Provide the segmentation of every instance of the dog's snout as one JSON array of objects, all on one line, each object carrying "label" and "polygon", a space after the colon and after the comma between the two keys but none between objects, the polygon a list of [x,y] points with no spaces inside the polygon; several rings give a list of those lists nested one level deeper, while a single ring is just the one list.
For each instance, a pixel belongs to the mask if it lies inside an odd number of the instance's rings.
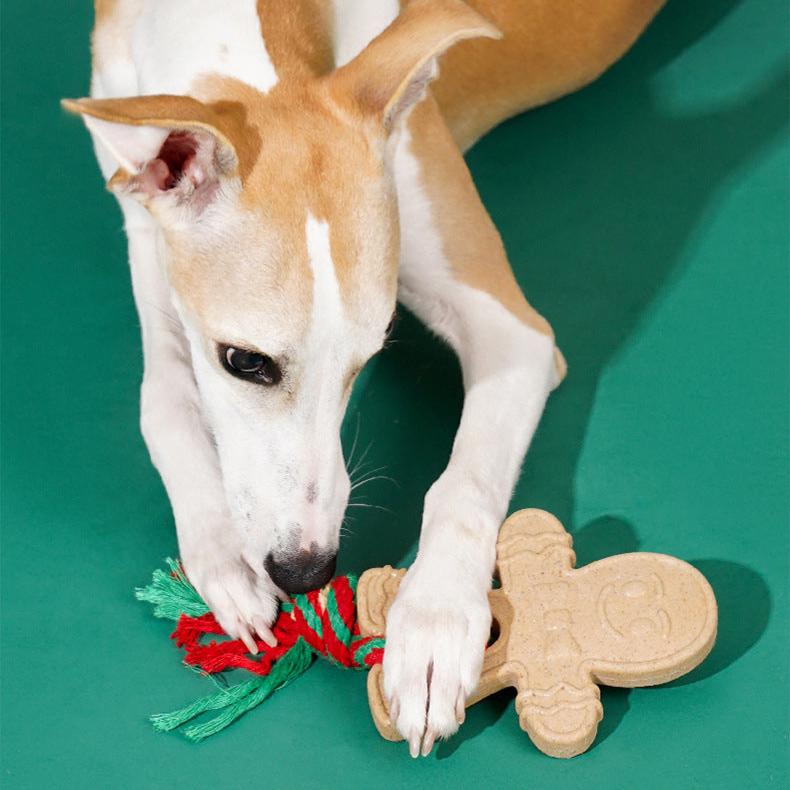
[{"label": "dog's snout", "polygon": [[302,593],[322,587],[329,582],[334,574],[336,565],[336,553],[310,550],[276,557],[270,552],[265,559],[265,567],[274,583],[285,592],[291,594]]}]

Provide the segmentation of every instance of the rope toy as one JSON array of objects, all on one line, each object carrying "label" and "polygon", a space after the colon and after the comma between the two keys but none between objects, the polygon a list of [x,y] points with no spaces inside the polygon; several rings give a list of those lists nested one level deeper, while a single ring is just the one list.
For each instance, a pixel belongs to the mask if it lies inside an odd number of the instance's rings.
[{"label": "rope toy", "polygon": [[[252,658],[241,640],[207,638],[225,636],[224,631],[188,579],[178,561],[167,559],[168,570],[155,570],[151,584],[135,591],[136,599],[152,603],[154,616],[177,622],[171,637],[184,652],[184,663],[218,682],[226,681],[218,690],[176,711],[152,716],[151,720],[156,731],[169,731],[182,727],[184,735],[191,741],[200,741],[224,729],[242,715],[264,701],[274,692],[304,673],[318,655],[339,666],[356,669],[368,669],[383,660],[384,637],[361,635],[357,621],[356,600],[357,577],[350,575],[337,577],[320,590],[298,595],[283,603],[272,630],[278,644],[272,648],[261,640],[255,640],[260,653]],[[222,673],[233,669],[242,670],[252,675],[251,679],[229,685]],[[214,716],[205,721],[184,726],[205,712],[216,712]]]},{"label": "rope toy", "polygon": [[[515,707],[521,726],[540,750],[554,757],[571,757],[586,750],[592,742],[603,714],[598,683],[629,688],[663,683],[689,672],[705,658],[716,640],[717,602],[708,581],[692,566],[671,556],[649,553],[615,555],[576,569],[571,537],[554,516],[531,508],[511,515],[499,529],[496,566],[500,586],[488,592],[493,626],[478,686],[466,703],[470,705],[508,686],[516,689]],[[196,742],[221,730],[308,669],[316,654],[340,666],[371,670],[367,679],[369,706],[379,733],[388,740],[402,739],[390,717],[383,691],[382,665],[387,613],[406,571],[386,567],[369,569],[359,578],[341,575],[320,591],[297,595],[283,604],[272,630],[279,643],[273,648],[258,640],[259,656],[251,657],[241,640],[215,640],[224,633],[176,562],[168,559],[169,572],[156,570],[151,585],[136,592],[138,598],[154,604],[154,614],[178,622],[172,637],[185,652],[185,664],[210,677],[225,682],[225,687],[175,712],[151,717],[156,729],[166,731],[184,726],[203,713],[214,712],[213,718],[184,727],[185,736]],[[230,687],[223,672],[236,669],[248,672],[253,677]]]}]

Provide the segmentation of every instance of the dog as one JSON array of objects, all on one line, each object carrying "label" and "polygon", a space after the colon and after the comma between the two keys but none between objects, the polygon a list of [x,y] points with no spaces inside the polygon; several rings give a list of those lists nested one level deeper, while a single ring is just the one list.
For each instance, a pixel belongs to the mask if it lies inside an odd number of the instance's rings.
[{"label": "dog", "polygon": [[590,0],[581,4],[551,0],[411,0],[306,0],[95,0],[91,98],[63,102],[87,124],[101,170],[123,213],[145,361],[141,395],[141,430],[172,503],[181,557],[187,574],[227,633],[256,653],[260,640],[270,645],[279,597],[323,586],[331,578],[350,487],[340,440],[341,423],[357,373],[385,342],[398,300],[455,350],[462,366],[465,400],[449,463],[425,496],[419,550],[389,613],[384,667],[385,692],[394,722],[415,757],[456,730],[479,677],[490,624],[488,601],[497,532],[548,395],[566,373],[549,323],[526,301],[512,273],[500,238],[480,200],[461,153],[504,118],[567,93],[594,79],[630,46],[660,7],[662,0]]}]

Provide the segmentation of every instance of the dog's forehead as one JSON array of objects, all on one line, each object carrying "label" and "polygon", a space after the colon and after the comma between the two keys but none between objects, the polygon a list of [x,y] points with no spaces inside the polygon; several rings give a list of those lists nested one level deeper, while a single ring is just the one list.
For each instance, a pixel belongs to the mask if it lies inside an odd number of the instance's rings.
[{"label": "dog's forehead", "polygon": [[[376,139],[337,114],[314,93],[292,89],[283,95],[243,96],[249,122],[254,125],[259,146],[236,194],[227,196],[202,216],[194,228],[183,229],[172,245],[175,250],[171,276],[172,285],[204,325],[206,333],[224,335],[224,341],[270,344],[266,351],[300,347],[314,324],[336,314],[338,320],[324,330],[342,332],[352,353],[375,341],[394,306],[397,275],[398,245],[397,203]],[[337,298],[334,312],[315,303]]]},{"label": "dog's forehead", "polygon": [[285,246],[297,247],[303,243],[306,215],[326,223],[330,232],[331,254],[344,299],[348,302],[383,279],[389,287],[397,274],[397,207],[394,191],[380,148],[382,142],[363,125],[355,125],[337,114],[310,92],[290,91],[286,101],[264,96],[259,127],[261,150],[249,176],[244,180],[241,201],[260,215],[263,222],[275,229]]},{"label": "dog's forehead", "polygon": [[203,327],[203,333],[218,341],[243,344],[275,355],[316,347],[305,340],[318,329],[326,340],[341,335],[350,355],[373,353],[394,306],[397,275],[397,225],[388,206],[371,211],[370,205],[381,196],[373,194],[365,207],[352,202],[331,211],[298,200],[279,216],[266,209],[257,211],[233,202],[204,217],[200,228],[184,229],[171,235],[170,279],[181,303],[187,306]]}]

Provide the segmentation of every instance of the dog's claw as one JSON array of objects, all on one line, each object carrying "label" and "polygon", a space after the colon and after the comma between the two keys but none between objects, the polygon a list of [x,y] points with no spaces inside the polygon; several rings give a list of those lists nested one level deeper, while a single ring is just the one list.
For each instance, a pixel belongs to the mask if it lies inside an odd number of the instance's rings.
[{"label": "dog's claw", "polygon": [[279,601],[283,603],[287,603],[291,600],[289,596],[283,591],[279,587],[275,587],[274,590],[275,594]]},{"label": "dog's claw", "polygon": [[454,586],[440,599],[455,601],[451,604],[437,605],[432,582],[417,574],[414,565],[404,579],[387,616],[387,643],[383,664],[383,691],[390,704],[390,719],[394,727],[408,742],[411,756],[428,755],[439,738],[446,738],[453,734],[465,717],[465,701],[479,682],[486,634],[490,632],[490,614],[485,589],[481,588],[478,594],[463,585]]},{"label": "dog's claw", "polygon": [[400,711],[400,705],[397,696],[393,696],[392,700],[390,701],[389,708],[389,717],[391,722],[396,722]]},{"label": "dog's claw", "polygon": [[246,626],[242,624],[239,624],[238,629],[239,637],[251,654],[256,655],[258,651],[256,643],[249,632]]},{"label": "dog's claw", "polygon": [[275,647],[278,642],[272,631],[260,616],[252,617],[254,626],[259,637],[270,647]]},{"label": "dog's claw", "polygon": [[434,731],[430,729],[428,729],[425,734],[423,739],[422,748],[421,752],[422,756],[428,756],[432,749],[435,741],[436,735]]},{"label": "dog's claw", "polygon": [[465,717],[465,703],[464,692],[462,688],[459,691],[456,703],[455,709],[456,719],[459,725],[463,724]]}]

